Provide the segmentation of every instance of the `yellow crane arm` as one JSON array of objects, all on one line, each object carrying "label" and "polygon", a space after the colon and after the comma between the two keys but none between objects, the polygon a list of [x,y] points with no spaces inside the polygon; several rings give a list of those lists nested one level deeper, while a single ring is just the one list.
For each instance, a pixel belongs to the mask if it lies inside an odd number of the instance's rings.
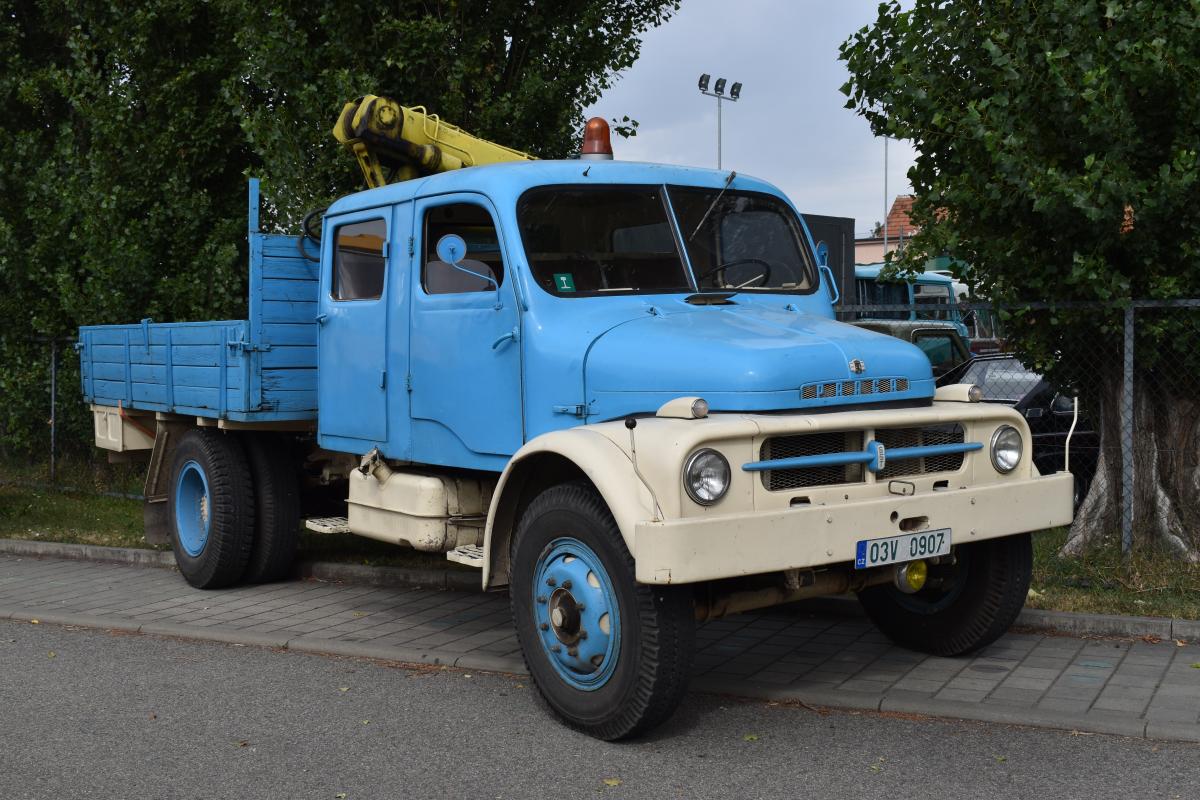
[{"label": "yellow crane arm", "polygon": [[456,126],[444,122],[421,106],[405,107],[393,99],[372,95],[366,95],[344,105],[333,132],[335,138],[353,151],[370,189],[422,175],[472,166],[509,161],[534,160],[534,156],[474,136]]}]

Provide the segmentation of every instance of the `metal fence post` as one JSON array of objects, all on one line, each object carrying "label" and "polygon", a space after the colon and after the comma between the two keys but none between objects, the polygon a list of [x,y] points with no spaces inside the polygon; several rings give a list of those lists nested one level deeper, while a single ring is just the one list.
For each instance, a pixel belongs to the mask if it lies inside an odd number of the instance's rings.
[{"label": "metal fence post", "polygon": [[1127,555],[1131,552],[1133,539],[1134,501],[1134,369],[1134,308],[1132,303],[1124,312],[1123,361],[1121,407],[1121,465],[1122,469],[1121,508],[1121,540],[1122,552]]},{"label": "metal fence post", "polygon": [[56,482],[56,433],[57,419],[56,415],[57,379],[57,341],[51,337],[50,344],[51,361],[50,368],[50,393],[51,397],[50,418],[50,447],[49,478],[51,483]]}]

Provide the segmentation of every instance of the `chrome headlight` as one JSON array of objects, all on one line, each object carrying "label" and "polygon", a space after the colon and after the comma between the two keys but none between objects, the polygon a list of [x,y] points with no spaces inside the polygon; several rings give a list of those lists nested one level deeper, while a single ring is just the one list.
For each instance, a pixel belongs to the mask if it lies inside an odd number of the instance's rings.
[{"label": "chrome headlight", "polygon": [[721,499],[728,489],[731,477],[729,464],[725,457],[715,450],[705,448],[693,452],[686,461],[683,472],[683,480],[686,491],[693,501],[701,505],[712,505]]},{"label": "chrome headlight", "polygon": [[1010,473],[1017,466],[1021,459],[1023,451],[1023,440],[1019,431],[1011,425],[1000,425],[992,435],[990,445],[990,455],[993,466],[997,471],[1003,474]]}]

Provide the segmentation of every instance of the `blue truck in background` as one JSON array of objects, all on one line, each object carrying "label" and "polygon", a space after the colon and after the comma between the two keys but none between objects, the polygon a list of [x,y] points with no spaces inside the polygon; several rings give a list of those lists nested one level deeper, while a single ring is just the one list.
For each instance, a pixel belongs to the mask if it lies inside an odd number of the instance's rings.
[{"label": "blue truck in background", "polygon": [[805,225],[787,198],[770,183],[730,172],[606,160],[585,144],[583,160],[495,163],[426,172],[342,198],[325,210],[319,237],[260,232],[256,185],[250,191],[248,314],[241,320],[85,326],[78,332],[83,394],[94,412],[96,444],[125,458],[146,457],[146,536],[171,543],[182,574],[195,587],[210,588],[288,577],[300,530],[344,531],[436,553],[480,569],[482,589],[507,589],[517,632],[531,675],[549,706],[567,725],[612,740],[648,730],[671,714],[687,688],[696,622],[818,595],[856,592],[872,621],[900,644],[946,655],[971,652],[1003,634],[1023,605],[1031,574],[1030,533],[1071,521],[1071,475],[1039,475],[1031,460],[1029,427],[1011,408],[984,403],[968,384],[936,388],[928,359],[910,343],[835,321],[832,274],[818,266]]}]

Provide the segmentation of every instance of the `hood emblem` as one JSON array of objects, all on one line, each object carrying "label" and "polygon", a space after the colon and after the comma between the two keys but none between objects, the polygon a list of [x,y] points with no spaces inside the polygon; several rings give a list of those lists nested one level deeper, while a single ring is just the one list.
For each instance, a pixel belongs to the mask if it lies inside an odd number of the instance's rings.
[{"label": "hood emblem", "polygon": [[850,361],[848,366],[851,372],[855,374],[861,374],[865,371],[866,367],[865,363],[861,359],[855,358]]}]

